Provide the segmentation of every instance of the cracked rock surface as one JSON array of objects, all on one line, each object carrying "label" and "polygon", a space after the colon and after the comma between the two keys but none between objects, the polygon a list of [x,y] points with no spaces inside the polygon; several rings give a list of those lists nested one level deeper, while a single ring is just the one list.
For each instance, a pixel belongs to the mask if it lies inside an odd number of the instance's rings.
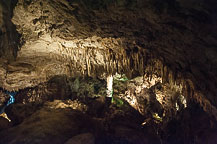
[{"label": "cracked rock surface", "polygon": [[[69,91],[72,90],[72,85],[76,87],[76,81],[69,85],[62,85],[61,80],[66,81],[64,78],[50,86],[46,85],[56,77],[60,76],[72,78],[81,77],[88,77],[104,79],[109,75],[118,73],[125,74],[129,80],[138,76],[143,76],[150,86],[154,79],[159,79],[162,84],[171,87],[179,87],[179,93],[186,98],[189,103],[193,101],[197,103],[212,117],[217,118],[217,29],[217,0],[141,0],[73,0],[0,0],[0,86],[3,90],[12,91],[22,91],[22,94],[34,95],[33,100],[34,102],[39,95],[39,100],[44,96],[45,89],[61,99],[69,98]],[[79,91],[81,95],[85,95],[85,91],[80,91],[74,87],[75,92]],[[88,89],[93,97],[93,89]],[[47,100],[56,98],[45,96]],[[2,102],[5,96],[1,94]],[[32,101],[27,97],[26,102]],[[25,100],[21,96],[19,101]],[[56,92],[51,91],[58,87]]]},{"label": "cracked rock surface", "polygon": [[[205,2],[201,0],[197,2],[193,0],[189,2],[182,0],[161,2],[157,0],[151,1],[147,0],[143,1],[138,0],[134,2],[126,0],[121,1],[115,0],[111,2],[105,1],[98,1],[94,4],[92,1],[40,0],[31,0],[5,1],[1,1],[1,22],[2,40],[1,53],[0,74],[1,87],[8,90],[17,90],[38,85],[40,83],[45,82],[55,75],[82,76],[86,75],[94,77],[99,77],[106,74],[118,72],[127,74],[129,78],[146,73],[157,73],[167,81],[169,79],[177,83],[182,80],[187,88],[190,96],[199,99],[192,91],[198,91],[199,95],[204,95],[205,101],[209,101],[210,105],[216,106],[216,68],[217,62],[215,57],[217,53],[216,49],[217,45],[216,36],[217,24],[215,2],[216,1],[212,0]],[[9,43],[17,43],[20,49],[11,47]],[[8,53],[12,53],[18,57],[13,61]],[[160,62],[157,68],[153,64],[156,58]],[[19,43],[16,35],[21,35]],[[10,17],[4,14],[10,12]],[[8,46],[4,43],[8,41]]]}]

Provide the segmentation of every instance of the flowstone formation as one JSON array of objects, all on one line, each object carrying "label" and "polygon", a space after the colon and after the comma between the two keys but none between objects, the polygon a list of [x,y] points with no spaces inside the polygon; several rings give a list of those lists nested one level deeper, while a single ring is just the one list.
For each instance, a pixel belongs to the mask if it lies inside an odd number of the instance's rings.
[{"label": "flowstone formation", "polygon": [[[129,79],[124,75],[114,75],[113,92],[113,96],[112,101],[107,101],[106,85],[106,81],[92,78],[82,78],[70,79],[66,77],[57,77],[34,88],[21,90],[16,96],[16,103],[7,107],[6,112],[11,120],[11,123],[0,117],[0,134],[5,136],[0,141],[0,143],[7,143],[11,144],[18,143],[47,143],[51,142],[56,144],[74,142],[83,144],[87,142],[94,143],[121,143],[140,144],[149,143],[158,144],[163,143],[167,144],[178,143],[190,143],[194,141],[199,144],[207,140],[211,143],[215,142],[216,138],[215,136],[217,127],[215,119],[203,111],[202,107],[195,103],[186,99],[181,94],[178,87],[175,88],[161,83],[161,79],[155,77],[150,81],[146,81],[146,77],[137,77],[133,79]],[[55,87],[60,81],[66,79],[60,83],[66,88],[70,88],[68,91],[69,95],[66,94],[66,89],[62,90]],[[64,92],[61,98],[61,91]],[[204,137],[199,137],[201,133]]]},{"label": "flowstone formation", "polygon": [[[216,10],[214,6],[217,3],[213,0],[196,2],[192,0],[190,2],[180,1],[169,1],[161,2],[157,0],[153,1],[146,0],[144,1],[115,0],[111,2],[107,1],[96,1],[95,3],[87,1],[62,1],[56,0],[52,1],[46,0],[19,0],[11,2],[2,1],[1,6],[8,5],[1,10],[2,20],[2,24],[1,29],[5,31],[5,35],[11,35],[12,31],[10,25],[5,22],[10,21],[16,26],[16,35],[20,35],[19,51],[17,53],[17,48],[10,51],[17,56],[15,61],[3,57],[4,54],[7,55],[7,51],[2,50],[2,59],[0,64],[1,82],[1,87],[10,91],[17,91],[24,88],[37,86],[40,83],[46,82],[55,75],[80,76],[103,77],[103,76],[118,73],[126,74],[129,78],[146,74],[152,76],[153,73],[163,78],[163,82],[169,82],[179,84],[181,83],[185,94],[199,102],[204,109],[213,115],[217,114],[216,107],[216,61],[215,59],[217,42],[215,41],[216,31]],[[5,17],[5,11],[11,13],[10,17]],[[18,38],[14,38],[16,44]]]},{"label": "flowstone formation", "polygon": [[[217,18],[217,0],[163,0],[39,0],[0,0],[0,104],[4,103],[8,97],[4,91],[17,92],[15,104],[7,107],[6,111],[13,123],[2,122],[3,134],[12,129],[12,134],[16,133],[16,127],[25,126],[22,122],[31,123],[34,118],[48,118],[45,114],[41,117],[40,113],[48,113],[54,109],[53,113],[64,117],[67,124],[70,119],[64,110],[78,110],[84,112],[87,117],[94,117],[92,121],[100,121],[102,127],[93,132],[89,130],[66,136],[56,143],[75,142],[80,137],[84,137],[95,143],[110,142],[149,143],[144,139],[136,142],[137,136],[129,138],[129,134],[137,131],[138,136],[151,137],[162,143],[175,143],[173,137],[181,137],[177,143],[201,143],[207,139],[213,140],[212,136],[216,131],[214,122],[217,118],[217,62],[216,58],[217,54]],[[192,121],[196,119],[205,123],[192,134],[191,133],[196,127]],[[130,127],[118,124],[125,119],[130,119],[126,125],[130,125],[130,120],[136,118]],[[203,126],[209,134],[205,138],[201,138]],[[8,139],[12,139],[13,135],[3,140],[5,144]],[[145,128],[147,133],[143,133],[140,127]],[[32,143],[30,136],[26,143]],[[65,130],[55,135],[65,134]],[[183,128],[186,124],[188,132]],[[22,132],[24,133],[28,128],[24,128]],[[22,111],[21,116],[16,115]],[[17,140],[24,138],[18,136]],[[61,119],[57,118],[57,124]],[[104,134],[99,136],[100,131]],[[70,139],[71,135],[76,137]],[[10,141],[11,144],[17,141]],[[111,126],[110,130],[107,125]]]}]

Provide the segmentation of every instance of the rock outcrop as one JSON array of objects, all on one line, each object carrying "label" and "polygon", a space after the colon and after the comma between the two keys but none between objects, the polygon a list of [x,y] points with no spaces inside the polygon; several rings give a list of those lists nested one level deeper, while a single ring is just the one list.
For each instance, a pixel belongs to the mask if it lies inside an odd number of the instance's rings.
[{"label": "rock outcrop", "polygon": [[[129,80],[138,76],[143,76],[149,88],[154,84],[153,79],[158,79],[162,85],[178,89],[180,96],[184,97],[189,104],[196,102],[211,116],[217,118],[217,62],[216,58],[217,54],[217,0],[163,0],[95,0],[4,0],[0,0],[0,86],[3,90],[14,91],[20,91],[24,94],[31,94],[36,96],[41,92],[38,100],[44,99],[50,100],[54,97],[45,96],[44,93],[48,89],[60,97],[72,97],[69,93],[73,89],[80,92],[83,96],[85,92],[76,88],[76,81],[68,85],[62,85],[61,80],[65,81],[64,77],[74,78],[79,77],[90,77],[104,79],[109,75],[118,73],[126,75]],[[62,79],[49,87],[48,82],[60,76]],[[182,97],[172,99],[175,103],[181,103]],[[93,97],[95,97],[94,89],[88,89]],[[156,98],[163,93],[156,90]],[[20,97],[19,100],[23,102],[24,98]],[[34,101],[38,97],[31,97]],[[167,93],[172,93],[173,89]],[[27,102],[32,100],[27,98]],[[180,104],[179,109],[183,106]],[[33,94],[37,90],[37,94]]]},{"label": "rock outcrop", "polygon": [[[48,81],[52,76],[64,74],[70,76],[86,76],[99,77],[106,74],[118,72],[127,74],[128,77],[133,77],[139,75],[156,73],[162,77],[164,82],[170,82],[180,84],[185,88],[184,93],[200,102],[207,109],[213,109],[216,105],[216,58],[215,60],[217,43],[215,39],[217,28],[215,1],[211,0],[204,2],[191,0],[190,2],[180,1],[169,1],[161,2],[157,0],[153,1],[146,0],[142,1],[115,0],[111,2],[105,1],[98,1],[94,4],[88,1],[62,1],[56,0],[50,1],[20,0],[16,2],[1,1],[1,25],[2,37],[9,38],[2,41],[1,57],[7,54],[9,59],[12,55],[17,56],[15,61],[9,61],[2,59],[0,65],[1,79],[1,87],[8,90],[17,90],[35,86],[40,83]],[[17,54],[17,34],[14,25],[21,36],[20,43],[20,49]],[[5,15],[7,11],[9,16]]]}]

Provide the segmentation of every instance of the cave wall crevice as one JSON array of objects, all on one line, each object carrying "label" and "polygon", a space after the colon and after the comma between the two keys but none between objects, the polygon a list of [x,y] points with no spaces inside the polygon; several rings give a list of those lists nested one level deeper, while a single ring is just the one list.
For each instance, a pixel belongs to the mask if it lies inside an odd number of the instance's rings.
[{"label": "cave wall crevice", "polygon": [[18,0],[10,1],[12,0],[6,1],[8,0],[2,0],[0,3],[0,57],[9,60],[13,60],[16,58],[18,49],[19,49],[20,43],[20,34],[17,32],[16,27],[12,22],[11,20],[13,16],[13,11],[16,5],[17,1]]},{"label": "cave wall crevice", "polygon": [[[115,0],[111,2],[107,1],[98,1],[94,5],[92,1],[40,0],[19,0],[15,6],[14,1],[1,1],[1,18],[2,24],[1,29],[10,32],[3,35],[2,42],[1,55],[3,59],[0,64],[0,86],[9,91],[22,89],[36,86],[40,83],[46,82],[55,75],[65,75],[73,77],[78,76],[85,76],[100,77],[104,75],[115,74],[116,72],[125,74],[130,78],[140,75],[150,75],[150,79],[155,74],[162,77],[163,83],[178,84],[183,86],[183,93],[201,103],[205,109],[213,109],[217,106],[216,87],[217,64],[216,57],[217,53],[216,49],[217,45],[216,37],[217,27],[217,12],[215,6],[217,1],[211,0],[206,1],[184,0],[176,0],[160,2],[159,0],[152,1],[148,0],[143,1],[141,0],[134,1],[124,0],[123,1]],[[23,41],[17,54],[18,33],[15,30],[14,24]],[[4,60],[3,54],[9,58],[17,55],[16,60],[8,62]],[[8,47],[7,43],[12,44],[12,47]],[[15,8],[10,9],[12,4]],[[10,22],[11,15],[13,24]],[[13,10],[13,16],[12,12],[4,13]]]}]

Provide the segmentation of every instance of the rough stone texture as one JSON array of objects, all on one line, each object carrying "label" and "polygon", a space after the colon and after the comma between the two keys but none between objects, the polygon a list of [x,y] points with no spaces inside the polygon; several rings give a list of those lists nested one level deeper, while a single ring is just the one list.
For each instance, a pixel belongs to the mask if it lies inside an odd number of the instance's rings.
[{"label": "rough stone texture", "polygon": [[[98,86],[100,82],[91,78],[83,79],[83,81],[79,81],[81,85],[86,83],[86,87],[78,87],[75,84],[73,89],[80,88],[79,91],[83,91],[90,90],[90,97],[80,98],[84,101],[74,100],[61,100],[47,101],[50,99],[41,99],[46,97],[46,93],[41,94],[39,98],[35,99],[40,92],[33,93],[28,98],[34,100],[24,103],[19,100],[19,103],[16,103],[7,107],[6,112],[12,121],[10,124],[6,119],[0,119],[0,134],[2,137],[0,140],[0,144],[11,143],[37,144],[38,143],[64,143],[66,142],[77,143],[88,140],[88,142],[93,142],[93,137],[95,142],[95,143],[122,144],[158,144],[162,143],[167,144],[179,144],[195,142],[197,144],[201,144],[207,142],[211,144],[215,144],[216,138],[216,132],[217,124],[214,118],[209,116],[197,103],[196,107],[190,100],[188,103],[188,107],[176,113],[167,113],[158,123],[153,116],[154,113],[161,113],[157,107],[161,104],[165,110],[176,109],[173,103],[177,103],[177,98],[173,98],[179,88],[175,89],[170,87],[170,85],[159,83],[160,79],[156,78],[153,78],[153,83],[144,82],[142,81],[148,77],[137,77],[134,79],[130,80],[119,78],[118,80],[114,78],[114,100],[119,96],[125,99],[134,97],[137,101],[135,101],[136,107],[131,107],[132,103],[129,104],[123,100],[118,103],[109,101],[104,96],[92,97],[93,92],[91,87]],[[39,85],[39,87],[32,88],[32,90],[42,91],[45,89]],[[60,76],[51,80],[54,84],[58,83]],[[133,95],[128,96],[128,94],[124,91],[131,91]],[[18,98],[25,94],[24,92],[19,92]],[[77,83],[76,79],[72,79],[72,83]],[[53,98],[57,98],[55,89]],[[67,81],[60,83],[65,85],[67,85]],[[140,112],[146,107],[146,112]],[[86,133],[92,133],[89,138]],[[139,112],[143,114],[142,116]]]},{"label": "rough stone texture", "polygon": [[70,81],[70,85],[71,91],[75,96],[75,98],[83,99],[87,98],[91,98],[104,97],[106,96],[106,82],[107,81],[94,78],[88,77],[82,78],[77,77],[77,78],[69,80]]},{"label": "rough stone texture", "polygon": [[19,45],[19,35],[14,24],[12,23],[11,19],[13,16],[13,11],[15,6],[17,2],[17,0],[3,0],[1,1],[0,2],[0,57],[2,57],[10,61],[10,60],[14,60],[15,56],[16,57]]},{"label": "rough stone texture", "polygon": [[87,116],[83,115],[82,113],[77,111],[73,111],[69,108],[66,108],[56,109],[48,105],[48,106],[41,107],[41,109],[39,109],[34,113],[30,116],[26,116],[25,120],[19,125],[1,132],[3,136],[5,137],[1,138],[0,143],[6,143],[10,144],[19,143],[36,143],[57,143],[63,143],[72,136],[82,132],[82,127],[87,127],[88,130],[88,128],[84,121],[89,121]]},{"label": "rough stone texture", "polygon": [[29,117],[30,116],[37,110],[41,108],[42,104],[32,103],[28,103],[30,104],[16,104],[10,105],[10,106],[6,108],[5,112],[6,112],[8,116],[11,121],[10,123],[12,126],[17,125],[23,122],[25,118]]},{"label": "rough stone texture", "polygon": [[8,96],[10,95],[5,94],[5,92],[1,90],[0,91],[0,106],[1,108],[10,97]]},{"label": "rough stone texture", "polygon": [[[17,90],[38,85],[40,83],[48,81],[52,76],[64,74],[71,76],[87,76],[100,77],[114,72],[124,73],[129,77],[146,74],[152,76],[153,72],[161,76],[164,83],[176,83],[183,86],[182,94],[189,98],[193,99],[200,103],[208,113],[217,117],[216,77],[217,73],[217,63],[216,59],[217,51],[217,43],[216,39],[217,25],[217,12],[216,8],[217,2],[214,0],[203,1],[205,0],[168,0],[164,1],[156,0],[141,0],[131,1],[127,0],[99,1],[44,0],[19,0],[13,11],[12,22],[16,25],[16,29],[21,35],[22,43],[15,61],[9,61],[2,59],[0,63],[0,86],[8,90]],[[17,41],[16,33],[10,18],[12,13],[10,7],[16,3],[9,1],[1,1],[1,30],[6,34],[2,34],[1,49],[1,56],[6,55],[9,57],[16,55],[17,47],[14,47],[13,40]],[[9,47],[10,43],[12,43],[13,47]]]},{"label": "rough stone texture", "polygon": [[56,99],[63,100],[72,98],[76,97],[71,95],[72,92],[71,87],[71,83],[69,79],[69,78],[64,75],[60,75],[62,76],[58,76],[52,77],[49,81],[42,83],[38,84],[37,86],[23,89],[19,91],[15,98],[17,103],[24,103],[22,104],[34,102],[37,103],[42,103],[46,101],[51,101]]},{"label": "rough stone texture", "polygon": [[10,128],[12,126],[10,122],[6,119],[2,117],[0,117],[0,131]]},{"label": "rough stone texture", "polygon": [[95,144],[95,139],[93,135],[94,134],[89,133],[86,133],[82,134],[75,136],[68,140],[65,144]]},{"label": "rough stone texture", "polygon": [[[93,78],[89,77],[84,77],[86,78],[80,77],[74,78],[68,77],[65,75],[60,75],[62,76],[58,76],[52,77],[49,81],[42,83],[38,84],[37,86],[23,89],[20,90],[15,97],[16,101],[16,103],[24,103],[22,104],[31,103],[42,103],[46,101],[61,100],[66,100],[70,99],[74,100],[77,99],[85,101],[85,99],[94,99],[100,97],[105,97],[106,95],[106,82],[103,80]],[[4,96],[8,96],[3,93],[3,92],[0,91],[2,96],[1,98],[1,102],[5,102],[6,100]]]},{"label": "rough stone texture", "polygon": [[[43,144],[52,143],[56,144],[71,143],[94,143],[126,143],[137,144],[152,143],[160,140],[155,133],[148,134],[147,131],[143,133],[143,129],[141,129],[141,123],[143,119],[141,115],[136,111],[132,108],[118,108],[113,105],[111,109],[107,109],[106,116],[102,118],[93,117],[80,111],[80,107],[78,106],[73,107],[70,102],[57,100],[53,102],[47,102],[43,105],[37,105],[30,107],[26,104],[15,104],[13,108],[8,111],[9,115],[16,119],[12,119],[12,122],[16,122],[18,119],[23,121],[16,123],[10,123],[14,126],[11,127],[10,125],[4,129],[0,131],[0,135],[3,137],[0,140],[0,144],[15,144],[19,143],[26,144]],[[38,108],[35,110],[30,108]],[[23,116],[25,117],[23,120]],[[7,126],[6,124],[3,126]]]},{"label": "rough stone texture", "polygon": [[151,116],[157,113],[157,114],[166,121],[171,118],[175,116],[176,116],[177,112],[181,111],[185,108],[190,105],[190,99],[187,99],[181,94],[182,88],[176,85],[172,85],[166,84],[161,83],[162,79],[159,77],[153,76],[152,80],[146,80],[150,78],[148,77],[145,76],[141,77],[137,77],[133,79],[123,81],[115,78],[114,81],[114,95],[112,95],[116,98],[117,97],[127,101],[131,106],[140,112],[143,116],[148,117],[153,117]]},{"label": "rough stone texture", "polygon": [[184,110],[180,113],[179,113],[177,117],[172,120],[165,126],[164,131],[166,131],[165,139],[167,139],[167,142],[172,144],[173,143],[179,144],[186,143],[192,143],[192,141],[195,143],[199,144],[206,143],[212,144],[216,143],[217,138],[213,136],[217,134],[217,127],[216,123],[213,123],[212,120],[214,118],[209,117],[198,105],[197,106],[189,107]]}]

